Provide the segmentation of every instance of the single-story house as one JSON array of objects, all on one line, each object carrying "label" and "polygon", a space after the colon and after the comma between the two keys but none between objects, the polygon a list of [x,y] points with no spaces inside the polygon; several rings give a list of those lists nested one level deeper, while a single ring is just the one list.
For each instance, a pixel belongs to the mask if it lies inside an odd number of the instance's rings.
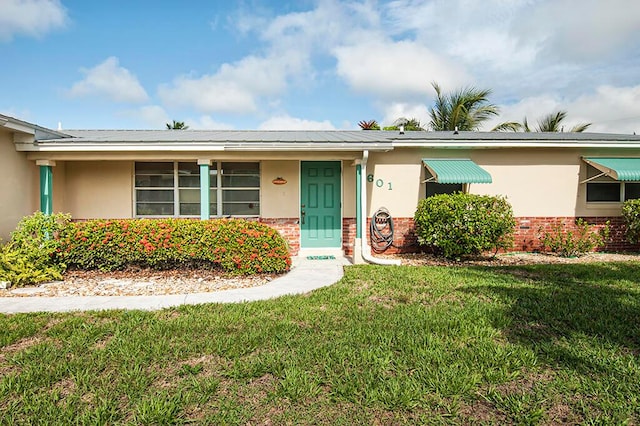
[{"label": "single-story house", "polygon": [[517,220],[515,250],[531,250],[539,246],[539,228],[583,218],[592,223],[612,222],[612,240],[607,249],[626,249],[620,216],[623,200],[640,197],[640,136],[582,133],[337,131],[61,130],[52,130],[0,114],[0,238],[6,240],[20,218],[37,210],[70,213],[74,219],[185,217],[195,218],[240,217],[261,221],[277,228],[288,241],[293,254],[306,249],[340,249],[347,255],[370,257],[368,222],[377,210],[386,208],[394,223],[393,245],[387,251],[416,250],[413,219],[418,200],[437,193],[458,191],[505,196],[512,206]]}]

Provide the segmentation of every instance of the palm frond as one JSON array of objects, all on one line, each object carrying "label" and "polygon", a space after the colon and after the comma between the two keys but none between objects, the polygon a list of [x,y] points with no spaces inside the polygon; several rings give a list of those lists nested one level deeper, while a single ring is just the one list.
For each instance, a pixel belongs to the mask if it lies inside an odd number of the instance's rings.
[{"label": "palm frond", "polygon": [[504,122],[495,126],[491,131],[505,132],[507,131],[516,132],[520,131],[523,127],[524,126],[520,123],[516,122]]},{"label": "palm frond", "polygon": [[587,128],[591,126],[592,123],[584,123],[576,125],[569,131],[574,132],[584,132]]},{"label": "palm frond", "polygon": [[435,101],[433,106],[430,110],[430,116],[431,120],[429,126],[431,129],[444,131],[449,130],[476,131],[480,128],[482,124],[490,118],[499,114],[499,107],[490,103],[488,97],[492,91],[488,89],[478,89],[470,86],[459,89],[447,94],[443,94],[441,88],[437,83],[433,82],[432,85],[435,89],[436,95]]}]

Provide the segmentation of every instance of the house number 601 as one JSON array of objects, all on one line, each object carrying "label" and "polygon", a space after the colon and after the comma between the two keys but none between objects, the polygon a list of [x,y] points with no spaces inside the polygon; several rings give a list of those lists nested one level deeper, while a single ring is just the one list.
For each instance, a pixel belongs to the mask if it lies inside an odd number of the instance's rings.
[{"label": "house number 601", "polygon": [[[385,185],[385,181],[382,179],[376,179],[375,181],[375,185],[379,188],[381,188]],[[372,182],[374,182],[374,178],[373,174],[368,174],[367,177],[367,181],[371,183]],[[386,182],[387,188],[388,190],[392,190],[392,183],[390,182]]]}]

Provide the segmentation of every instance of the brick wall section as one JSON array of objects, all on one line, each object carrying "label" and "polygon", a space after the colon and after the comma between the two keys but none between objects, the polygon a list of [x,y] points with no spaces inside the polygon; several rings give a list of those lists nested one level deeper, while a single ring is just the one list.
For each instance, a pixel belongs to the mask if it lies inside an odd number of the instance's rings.
[{"label": "brick wall section", "polygon": [[[521,217],[516,219],[517,223],[515,233],[514,250],[521,251],[537,251],[541,249],[540,238],[546,232],[552,232],[557,225],[560,225],[567,230],[576,228],[575,223],[578,218],[574,217]],[[609,241],[602,247],[597,248],[598,251],[608,251],[612,252],[631,251],[640,251],[640,246],[631,244],[626,242],[625,235],[624,222],[622,217],[580,217],[586,222],[600,229],[604,227],[608,221],[610,230]]]},{"label": "brick wall section", "polygon": [[270,226],[278,231],[285,239],[289,245],[291,255],[296,256],[300,249],[300,227],[298,218],[259,218],[260,222]]},{"label": "brick wall section", "polygon": [[[512,251],[539,251],[541,247],[540,238],[545,231],[551,231],[556,224],[560,224],[567,228],[575,226],[576,217],[520,217],[516,219],[515,239]],[[603,247],[599,247],[598,250],[615,252],[622,251],[640,251],[640,245],[633,245],[626,242],[625,238],[624,225],[622,217],[582,217],[586,222],[599,228],[603,228],[608,220],[610,224],[610,233],[609,242]],[[417,243],[417,238],[415,234],[415,226],[413,218],[393,218],[394,226],[394,245],[383,252],[387,254],[407,252],[418,252],[422,249]],[[370,243],[369,227],[370,220],[367,227],[367,238]],[[342,230],[345,237],[351,235]]]},{"label": "brick wall section", "polygon": [[[417,237],[415,233],[414,218],[393,218],[393,226],[394,230],[393,245],[387,249],[383,251],[385,254],[408,253],[419,252],[421,250],[417,242]],[[369,243],[371,243],[371,233],[370,231],[371,221],[370,217],[367,221],[367,238]]]},{"label": "brick wall section", "polygon": [[[394,228],[394,240],[393,245],[383,252],[387,254],[404,253],[416,252],[420,250],[417,244],[417,238],[414,231],[414,225],[413,218],[393,218]],[[343,240],[342,247],[346,256],[353,256],[356,234],[356,218],[343,218],[342,238]],[[371,220],[370,217],[367,221],[366,235],[367,241],[370,245],[370,228]]]},{"label": "brick wall section", "polygon": [[356,218],[350,217],[352,218],[342,218],[342,247],[343,251],[346,256],[353,256],[356,236]]}]

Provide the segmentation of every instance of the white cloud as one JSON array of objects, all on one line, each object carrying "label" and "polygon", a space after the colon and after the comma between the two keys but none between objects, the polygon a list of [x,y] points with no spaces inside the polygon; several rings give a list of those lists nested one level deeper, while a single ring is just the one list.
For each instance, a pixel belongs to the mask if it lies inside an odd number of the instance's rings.
[{"label": "white cloud", "polygon": [[0,0],[0,41],[10,41],[15,35],[22,34],[35,37],[39,37],[52,30],[64,27],[68,21],[67,13],[65,9],[61,4],[59,0]]},{"label": "white cloud", "polygon": [[275,56],[264,57],[248,56],[233,64],[223,64],[215,74],[204,75],[200,77],[184,76],[177,77],[170,85],[161,85],[158,90],[158,95],[165,104],[173,106],[191,106],[199,111],[208,113],[214,112],[248,113],[256,110],[259,97],[276,95],[285,89],[287,76],[296,65],[297,61],[295,55],[288,56],[285,54],[279,57]]},{"label": "white cloud", "polygon": [[346,80],[354,90],[388,99],[403,99],[430,96],[434,94],[431,82],[436,81],[446,90],[467,83],[470,78],[463,69],[445,58],[436,54],[428,48],[411,41],[392,42],[387,40],[377,42],[365,42],[354,45],[335,48],[335,54],[338,61],[337,68],[337,74]]},{"label": "white cloud", "polygon": [[541,58],[568,61],[601,61],[633,45],[638,46],[638,33],[640,29],[640,3],[636,0],[611,0],[604,2],[600,0],[583,0],[578,4],[573,0],[556,0],[532,3],[521,9],[521,14],[513,23],[512,33],[519,37],[522,43],[535,43],[539,45]]},{"label": "white cloud", "polygon": [[327,120],[321,121],[316,121],[298,118],[284,114],[272,117],[262,123],[258,127],[259,130],[335,130],[335,128],[331,122]]},{"label": "white cloud", "polygon": [[144,106],[133,112],[133,114],[142,120],[146,124],[151,128],[163,128],[167,122],[171,122],[169,116],[165,110],[161,107],[156,105],[147,105],[149,106]]},{"label": "white cloud", "polygon": [[570,116],[580,122],[590,122],[594,123],[588,130],[594,132],[605,132],[630,134],[634,132],[640,133],[640,84],[632,87],[615,87],[607,85],[598,87],[595,93],[582,95],[566,106]]},{"label": "white cloud", "polygon": [[134,103],[147,101],[148,96],[135,75],[125,68],[119,66],[118,58],[114,57],[109,57],[103,62],[93,68],[80,70],[85,75],[84,79],[75,83],[68,92],[72,97],[97,96],[104,96],[111,100],[118,102],[130,102]]},{"label": "white cloud", "polygon": [[189,126],[189,129],[198,130],[231,130],[235,128],[231,125],[223,122],[217,121],[210,116],[206,115],[203,115],[197,118],[189,118],[185,119],[185,124]]},{"label": "white cloud", "polygon": [[592,93],[582,95],[574,99],[563,99],[556,95],[548,93],[533,97],[525,98],[514,104],[501,107],[501,116],[487,125],[486,130],[501,121],[514,121],[521,122],[526,117],[531,127],[534,127],[538,120],[545,115],[560,110],[567,110],[567,117],[564,124],[565,129],[569,129],[577,124],[586,123],[593,123],[586,131],[593,132],[631,134],[635,132],[640,134],[640,85],[628,87],[616,87],[604,85],[599,87]]}]

